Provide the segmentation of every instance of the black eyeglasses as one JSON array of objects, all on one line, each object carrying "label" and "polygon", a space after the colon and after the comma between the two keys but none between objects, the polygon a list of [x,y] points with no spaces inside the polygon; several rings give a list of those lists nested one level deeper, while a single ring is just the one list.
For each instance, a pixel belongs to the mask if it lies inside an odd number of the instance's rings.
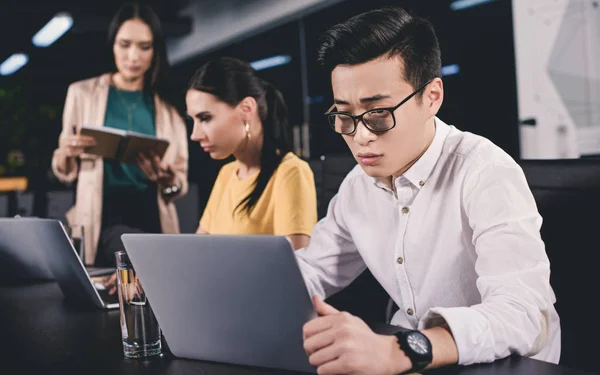
[{"label": "black eyeglasses", "polygon": [[396,123],[394,112],[401,106],[426,87],[433,79],[431,79],[421,86],[395,106],[387,108],[377,108],[369,110],[359,115],[355,116],[348,112],[331,112],[329,111],[325,113],[331,126],[335,132],[345,135],[353,134],[356,130],[359,121],[362,121],[367,129],[374,133],[380,133],[388,131],[395,127]]}]

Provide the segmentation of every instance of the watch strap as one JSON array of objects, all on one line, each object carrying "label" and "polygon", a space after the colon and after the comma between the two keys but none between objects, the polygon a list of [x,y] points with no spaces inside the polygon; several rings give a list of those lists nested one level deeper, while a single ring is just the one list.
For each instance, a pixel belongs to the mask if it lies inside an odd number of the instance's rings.
[{"label": "watch strap", "polygon": [[[428,338],[419,331],[415,330],[408,331],[402,331],[395,334],[400,348],[411,361],[412,368],[404,373],[409,373],[418,372],[426,368],[432,361],[432,350],[431,343]],[[410,334],[415,332],[424,337],[428,344],[428,349],[429,349],[427,354],[420,354],[416,352],[412,349],[408,343],[407,339]]]}]

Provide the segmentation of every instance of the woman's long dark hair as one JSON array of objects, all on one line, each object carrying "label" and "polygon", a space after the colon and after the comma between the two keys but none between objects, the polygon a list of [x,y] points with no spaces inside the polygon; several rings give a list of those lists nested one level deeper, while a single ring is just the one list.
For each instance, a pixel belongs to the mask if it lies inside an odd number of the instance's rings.
[{"label": "woman's long dark hair", "polygon": [[239,204],[236,209],[241,209],[248,214],[252,211],[266,187],[268,182],[283,158],[291,149],[289,141],[291,137],[287,119],[287,108],[282,93],[271,84],[260,78],[252,67],[246,62],[232,58],[220,58],[208,62],[198,69],[189,83],[189,89],[201,91],[212,94],[222,101],[236,107],[245,97],[253,97],[257,103],[259,116],[263,126],[264,139],[260,159],[260,171],[255,181],[253,190]]},{"label": "woman's long dark hair", "polygon": [[139,19],[148,25],[153,35],[153,57],[151,65],[144,77],[144,91],[150,94],[156,93],[159,97],[170,105],[174,106],[174,97],[167,76],[169,67],[166,50],[166,46],[161,24],[160,20],[156,14],[149,5],[135,2],[125,2],[118,10],[109,24],[108,33],[108,47],[110,52],[112,69],[116,71],[113,50],[113,46],[115,42],[116,36],[122,24],[128,20]]}]

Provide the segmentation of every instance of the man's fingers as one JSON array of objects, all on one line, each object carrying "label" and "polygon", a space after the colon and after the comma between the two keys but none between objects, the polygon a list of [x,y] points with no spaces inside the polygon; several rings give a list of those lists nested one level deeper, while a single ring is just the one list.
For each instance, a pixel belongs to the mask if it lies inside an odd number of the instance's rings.
[{"label": "man's fingers", "polygon": [[304,340],[304,348],[306,352],[309,356],[318,351],[322,349],[331,345],[335,340],[335,334],[333,329],[327,329],[329,330],[322,331],[309,337]]},{"label": "man's fingers", "polygon": [[312,320],[306,323],[303,327],[303,339],[305,340],[310,337],[318,333],[332,328],[334,321],[335,316],[329,316],[325,317],[319,317]]},{"label": "man's fingers", "polygon": [[343,358],[337,358],[337,359],[327,362],[322,365],[318,366],[317,373],[320,375],[332,375],[348,373],[347,366],[344,362]]},{"label": "man's fingers", "polygon": [[325,347],[309,355],[309,361],[312,366],[318,367],[335,360],[339,357],[339,347],[334,344]]},{"label": "man's fingers", "polygon": [[332,306],[323,301],[320,297],[316,296],[313,296],[313,303],[315,307],[317,313],[322,316],[333,315],[339,313],[339,310],[336,309]]}]

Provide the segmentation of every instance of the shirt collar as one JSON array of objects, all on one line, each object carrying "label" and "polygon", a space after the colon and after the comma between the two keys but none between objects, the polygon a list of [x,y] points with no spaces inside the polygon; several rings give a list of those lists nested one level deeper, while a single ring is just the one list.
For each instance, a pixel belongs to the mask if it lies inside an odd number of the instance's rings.
[{"label": "shirt collar", "polygon": [[[445,141],[450,130],[450,127],[438,118],[435,116],[435,134],[432,142],[420,158],[402,175],[397,178],[393,183],[397,186],[402,183],[402,179],[406,179],[413,185],[419,189],[423,187],[431,174],[442,152]],[[389,187],[381,181],[375,180],[375,186],[389,189]]]}]

